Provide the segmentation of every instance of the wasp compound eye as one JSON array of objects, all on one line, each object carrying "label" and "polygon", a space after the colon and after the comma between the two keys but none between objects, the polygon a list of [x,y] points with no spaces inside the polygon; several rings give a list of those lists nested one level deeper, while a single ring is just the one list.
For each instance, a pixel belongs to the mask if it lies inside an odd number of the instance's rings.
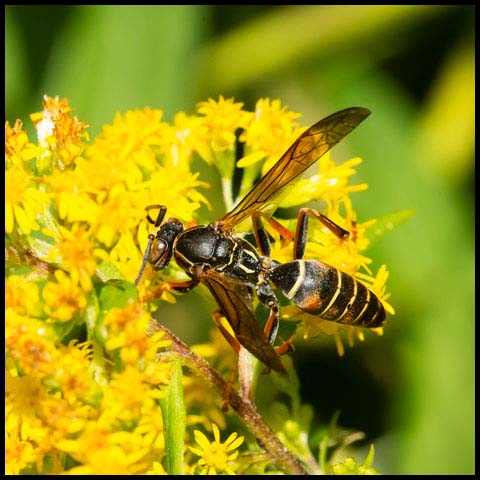
[{"label": "wasp compound eye", "polygon": [[154,265],[155,269],[163,267],[162,262],[166,253],[168,249],[168,245],[166,241],[162,239],[157,238],[153,242],[150,252],[149,258],[149,262]]}]

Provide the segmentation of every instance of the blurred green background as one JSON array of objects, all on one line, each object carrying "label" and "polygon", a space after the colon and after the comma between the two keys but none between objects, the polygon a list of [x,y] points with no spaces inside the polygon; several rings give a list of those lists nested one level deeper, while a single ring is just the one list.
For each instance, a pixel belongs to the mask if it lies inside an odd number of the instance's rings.
[{"label": "blurred green background", "polygon": [[[365,159],[354,181],[369,183],[369,191],[352,196],[360,221],[405,209],[415,209],[415,215],[371,247],[375,270],[384,262],[390,268],[389,292],[397,314],[389,319],[383,338],[367,333],[365,342],[347,350],[344,358],[338,358],[331,339],[300,344],[292,356],[301,377],[303,400],[313,405],[319,422],[327,422],[335,410],[341,409],[339,424],[364,431],[376,447],[375,466],[380,472],[394,474],[474,474],[474,6],[6,6],[6,121],[21,118],[32,133],[27,114],[41,110],[42,95],[67,97],[78,118],[90,124],[92,137],[120,111],[147,106],[164,110],[167,121],[180,109],[192,114],[196,102],[221,95],[233,96],[251,110],[259,97],[280,98],[290,109],[303,113],[302,124],[306,126],[335,111],[350,106],[366,106],[374,112],[364,124],[336,148],[333,159],[344,160],[355,154]],[[199,320],[196,294],[191,292],[165,311],[172,317],[171,328],[188,343],[206,339],[199,334],[210,323],[207,304]]]}]

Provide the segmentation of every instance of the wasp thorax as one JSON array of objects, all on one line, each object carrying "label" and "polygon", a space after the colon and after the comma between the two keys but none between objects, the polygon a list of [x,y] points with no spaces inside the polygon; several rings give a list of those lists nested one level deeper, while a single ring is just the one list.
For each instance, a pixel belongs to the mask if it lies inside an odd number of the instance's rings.
[{"label": "wasp thorax", "polygon": [[201,264],[206,263],[211,265],[214,258],[218,257],[216,250],[217,244],[220,238],[221,238],[215,230],[209,226],[199,226],[188,230],[178,237],[175,249],[175,257],[177,262],[181,267],[186,269],[195,264]]}]

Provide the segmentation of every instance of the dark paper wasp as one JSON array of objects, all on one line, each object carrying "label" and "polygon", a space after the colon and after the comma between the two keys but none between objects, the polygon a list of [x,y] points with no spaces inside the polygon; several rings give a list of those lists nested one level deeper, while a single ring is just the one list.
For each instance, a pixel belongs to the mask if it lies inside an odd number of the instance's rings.
[{"label": "dark paper wasp", "polygon": [[[139,281],[148,262],[157,270],[163,270],[173,258],[191,279],[183,282],[165,282],[169,290],[181,293],[189,291],[200,282],[207,286],[220,308],[212,316],[215,323],[237,354],[241,345],[272,370],[285,372],[279,356],[289,350],[288,341],[277,347],[272,346],[277,336],[279,309],[274,287],[304,311],[326,320],[357,326],[370,328],[383,326],[386,311],[377,296],[363,284],[350,275],[320,261],[303,259],[307,240],[308,216],[313,215],[338,237],[344,238],[350,233],[315,210],[307,208],[300,209],[293,245],[293,261],[281,264],[270,258],[269,237],[260,220],[266,220],[284,236],[291,239],[292,235],[266,212],[275,196],[363,121],[371,112],[366,108],[352,107],[330,115],[306,130],[240,202],[220,219],[209,224],[186,228],[178,219],[170,218],[164,222],[166,207],[157,204],[147,207],[147,220],[158,229],[155,235],[150,233],[142,265],[135,283]],[[252,219],[253,231],[257,247],[234,233],[234,228],[249,217]],[[270,312],[263,331],[253,313],[253,293]],[[234,338],[220,322],[222,316],[226,318],[234,333]],[[160,209],[155,220],[148,212],[153,209]]]}]

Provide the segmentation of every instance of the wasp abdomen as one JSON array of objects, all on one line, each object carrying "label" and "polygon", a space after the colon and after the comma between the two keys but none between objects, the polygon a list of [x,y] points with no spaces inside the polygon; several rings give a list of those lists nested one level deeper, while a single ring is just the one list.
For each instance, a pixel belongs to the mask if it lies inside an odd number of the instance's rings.
[{"label": "wasp abdomen", "polygon": [[281,265],[275,268],[270,272],[269,277],[277,288],[300,308],[308,313],[319,316],[323,319],[362,327],[373,328],[382,326],[385,319],[385,310],[377,296],[364,285],[351,276],[329,265],[313,260],[296,260]]}]

